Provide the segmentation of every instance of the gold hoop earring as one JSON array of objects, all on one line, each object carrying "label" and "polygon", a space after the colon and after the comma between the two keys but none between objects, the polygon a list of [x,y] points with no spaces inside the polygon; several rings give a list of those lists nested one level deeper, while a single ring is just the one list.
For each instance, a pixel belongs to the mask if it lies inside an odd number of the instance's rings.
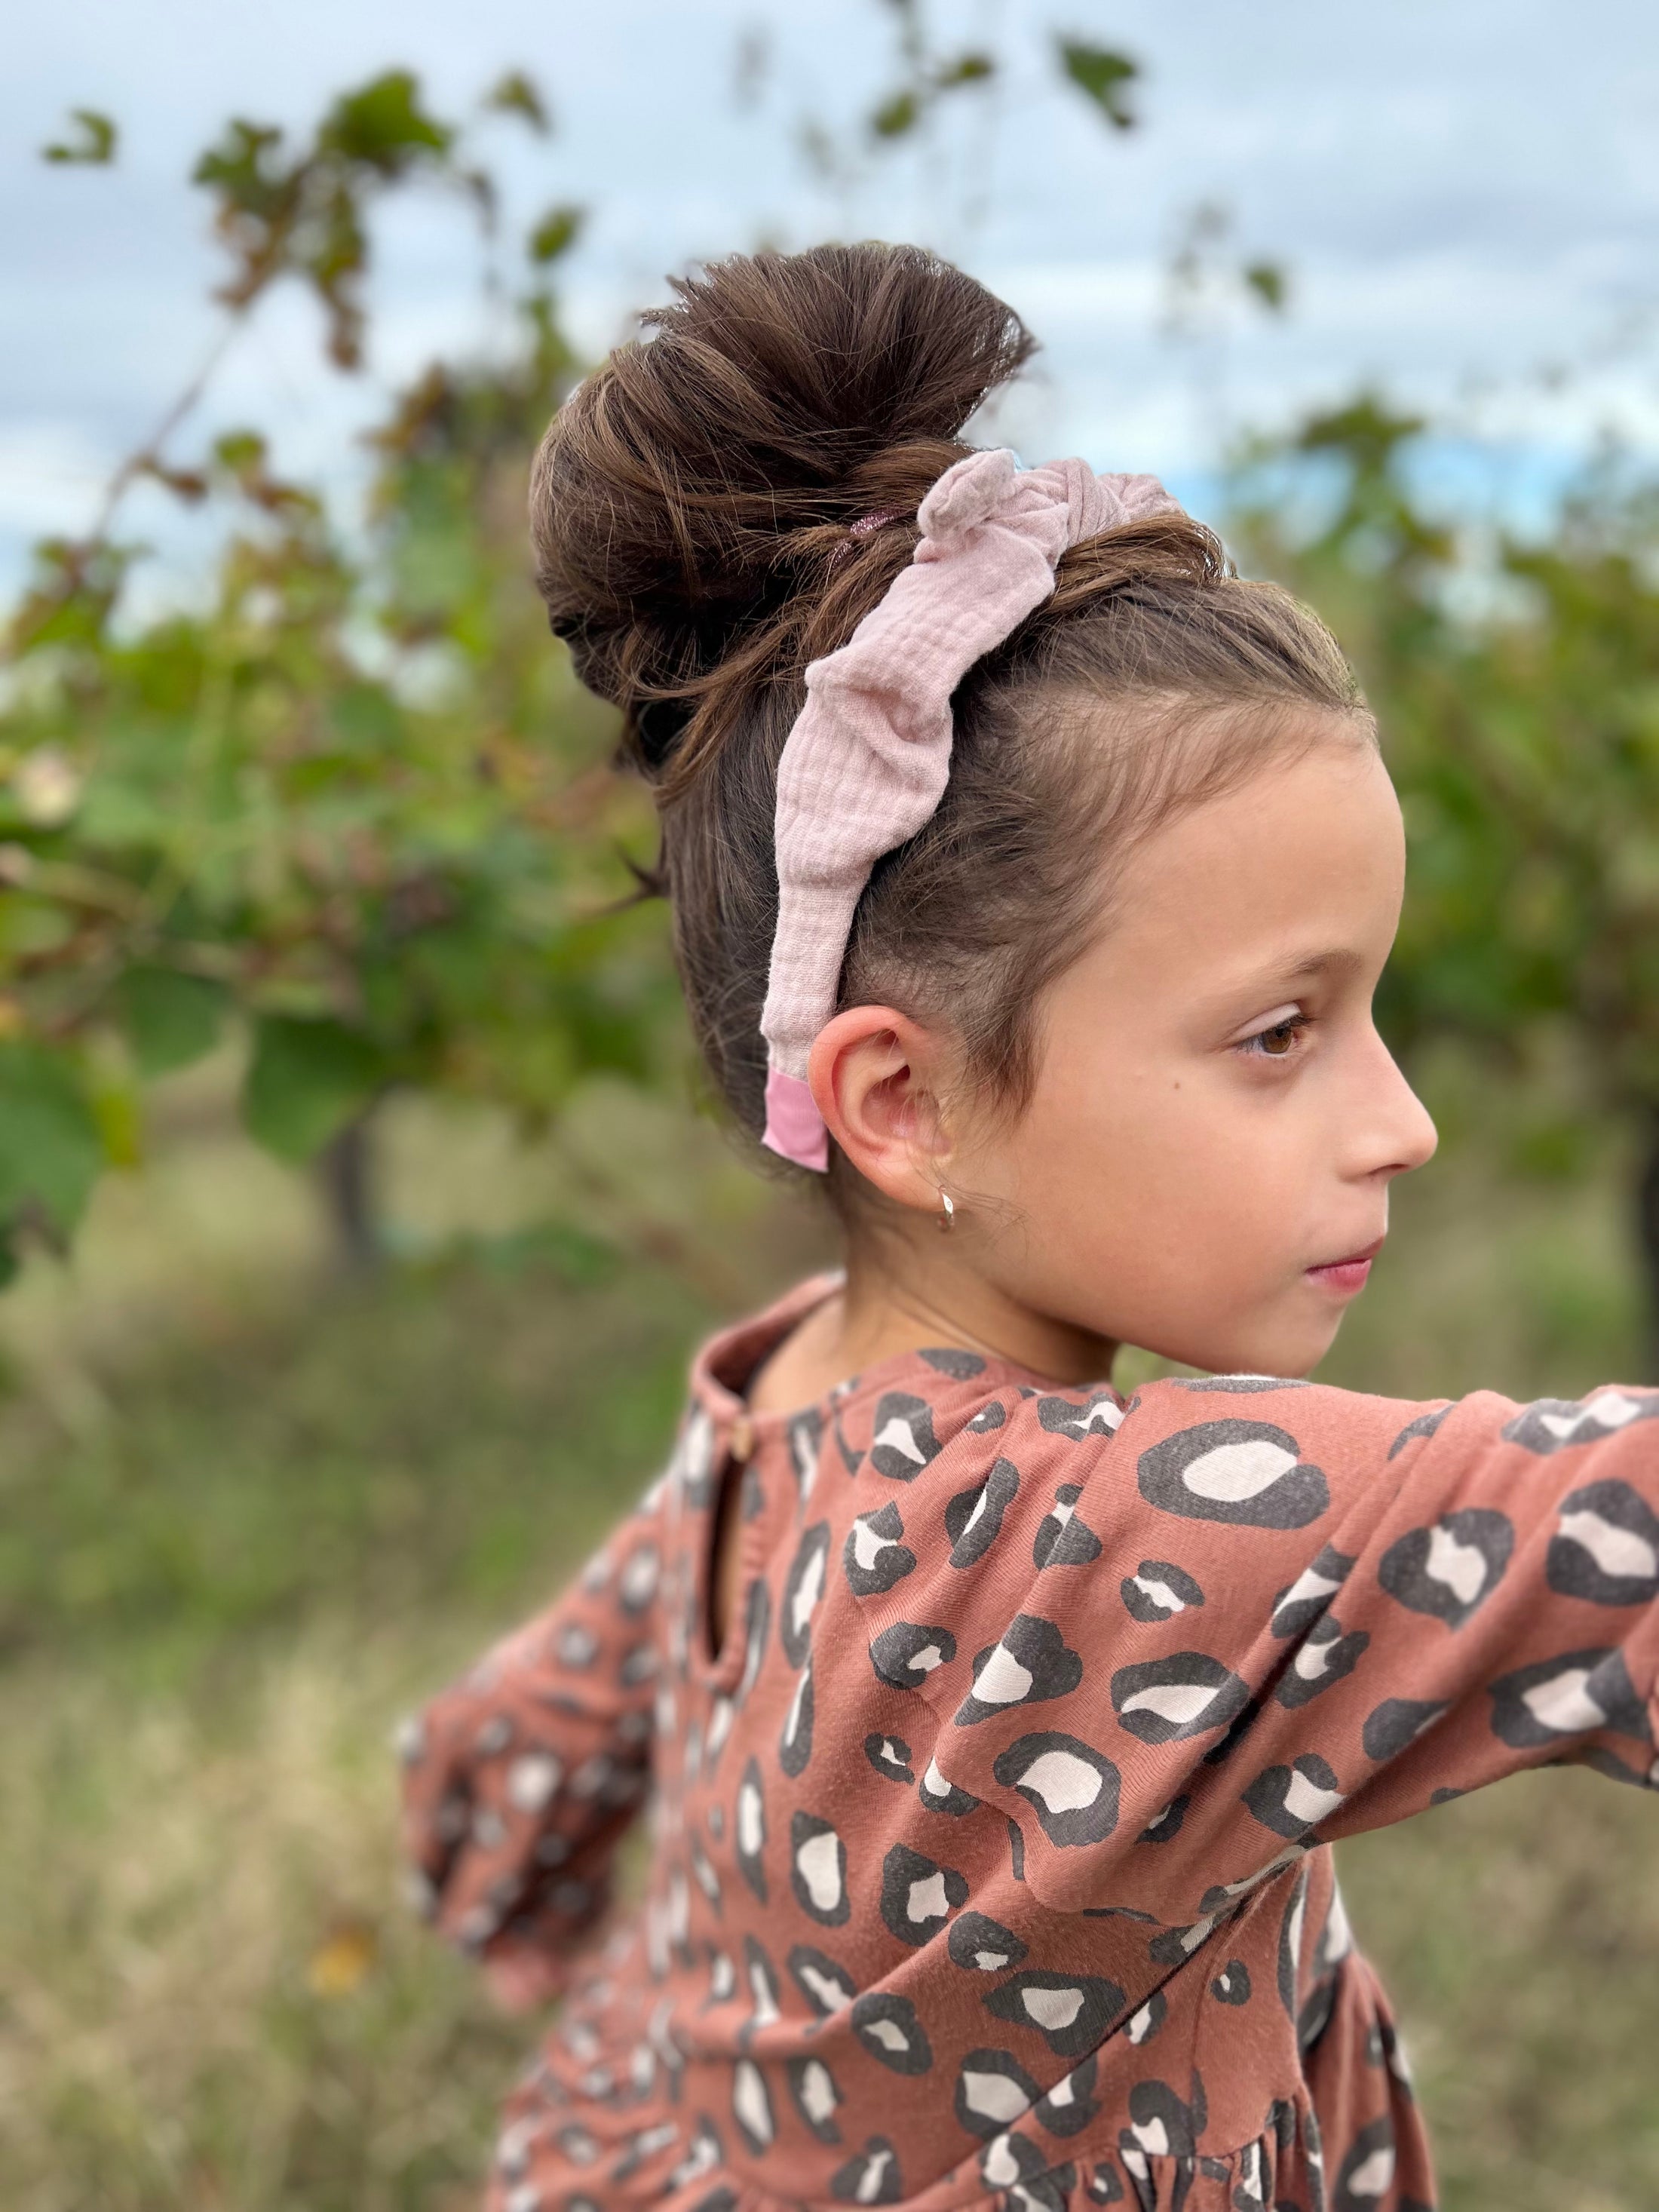
[{"label": "gold hoop earring", "polygon": [[953,1228],[956,1212],[954,1203],[948,1192],[941,1186],[939,1192],[941,1208],[939,1223],[941,1232],[947,1233]]}]

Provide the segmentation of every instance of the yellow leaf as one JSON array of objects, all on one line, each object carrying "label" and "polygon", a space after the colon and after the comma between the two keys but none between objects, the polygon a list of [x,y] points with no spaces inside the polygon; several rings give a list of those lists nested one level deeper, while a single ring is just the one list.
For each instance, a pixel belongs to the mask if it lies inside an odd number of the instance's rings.
[{"label": "yellow leaf", "polygon": [[313,1954],[307,1969],[307,1984],[315,1996],[331,1999],[349,1994],[362,1984],[374,1964],[377,1947],[374,1931],[366,1923],[353,1922],[339,1925]]}]

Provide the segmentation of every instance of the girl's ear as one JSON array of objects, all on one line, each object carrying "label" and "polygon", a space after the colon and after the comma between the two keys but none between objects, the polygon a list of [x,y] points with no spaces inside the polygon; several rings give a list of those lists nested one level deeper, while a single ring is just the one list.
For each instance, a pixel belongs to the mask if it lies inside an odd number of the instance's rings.
[{"label": "girl's ear", "polygon": [[948,1144],[939,1107],[943,1059],[942,1045],[934,1034],[890,1006],[863,1006],[836,1014],[815,1039],[807,1074],[811,1093],[830,1134],[860,1174],[895,1202],[923,1212],[936,1211]]}]

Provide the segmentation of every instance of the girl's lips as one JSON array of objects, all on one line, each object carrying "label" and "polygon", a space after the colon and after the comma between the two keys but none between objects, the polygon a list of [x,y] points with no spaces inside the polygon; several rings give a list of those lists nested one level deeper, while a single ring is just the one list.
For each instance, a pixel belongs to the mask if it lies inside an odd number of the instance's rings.
[{"label": "girl's lips", "polygon": [[1309,1267],[1305,1272],[1310,1279],[1341,1296],[1352,1296],[1363,1289],[1368,1278],[1371,1262],[1385,1240],[1379,1237],[1370,1245],[1344,1259]]}]

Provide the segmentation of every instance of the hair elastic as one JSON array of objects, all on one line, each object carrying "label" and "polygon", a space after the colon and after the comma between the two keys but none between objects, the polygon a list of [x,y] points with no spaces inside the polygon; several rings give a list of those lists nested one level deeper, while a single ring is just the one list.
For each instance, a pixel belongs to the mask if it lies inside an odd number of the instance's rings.
[{"label": "hair elastic", "polygon": [[[1098,476],[1076,458],[1022,471],[1010,449],[975,452],[945,471],[918,508],[920,538],[912,559],[843,647],[807,667],[806,698],[779,758],[775,823],[779,905],[762,1027],[769,1048],[764,1145],[787,1159],[822,1172],[828,1165],[828,1134],[805,1078],[812,1042],[833,1014],[855,908],[876,860],[914,836],[935,813],[948,780],[952,737],[951,698],[969,668],[1052,593],[1061,554],[1081,540],[1157,514],[1181,509],[1152,476]],[[853,531],[878,526],[884,517],[863,518]]]}]

